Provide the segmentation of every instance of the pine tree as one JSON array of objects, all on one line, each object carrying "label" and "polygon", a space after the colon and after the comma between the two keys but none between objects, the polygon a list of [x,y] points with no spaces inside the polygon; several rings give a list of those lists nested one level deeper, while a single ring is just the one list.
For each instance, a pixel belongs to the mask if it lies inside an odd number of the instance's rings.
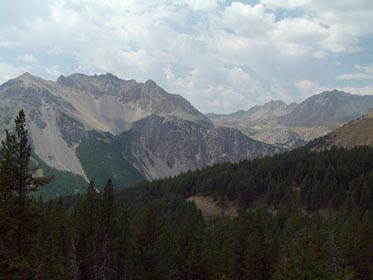
[{"label": "pine tree", "polygon": [[157,211],[157,206],[155,202],[151,202],[148,207],[139,225],[138,232],[138,244],[141,258],[144,269],[143,279],[154,279],[154,276],[156,273],[158,256],[155,250],[156,246],[156,243],[158,240],[160,232],[160,228]]},{"label": "pine tree", "polygon": [[131,279],[135,279],[138,274],[139,276],[142,272],[139,267],[138,261],[138,252],[134,236],[130,229],[130,225],[127,214],[127,210],[121,210],[116,220],[115,235],[115,244],[114,248],[115,254],[114,253],[115,259],[114,259],[116,274],[116,279],[127,280]]},{"label": "pine tree", "polygon": [[[245,257],[245,274],[248,279],[264,280],[269,279],[272,272],[271,262],[270,258],[270,254],[268,251],[269,245],[266,241],[266,234],[264,228],[264,222],[263,213],[257,213],[250,227],[249,231],[248,246],[247,253]],[[275,252],[272,252],[273,255]]]},{"label": "pine tree", "polygon": [[15,224],[14,228],[8,228],[8,233],[12,232],[8,240],[4,240],[9,248],[15,248],[15,254],[12,258],[11,264],[15,271],[15,275],[19,275],[19,277],[26,277],[27,273],[30,273],[31,265],[31,250],[33,243],[32,237],[35,233],[33,208],[33,203],[30,198],[30,194],[50,181],[53,177],[38,177],[34,176],[34,170],[30,169],[31,148],[28,139],[28,131],[26,128],[26,118],[22,109],[15,118],[15,127],[14,132],[6,131],[6,136],[2,143],[0,153],[0,189],[1,203],[4,208],[6,215],[11,215],[12,224]]},{"label": "pine tree", "polygon": [[95,186],[94,181],[90,181],[88,188],[87,199],[87,226],[86,231],[87,245],[86,260],[89,274],[91,279],[98,279],[99,271],[99,251],[97,239],[98,237],[98,225],[97,221],[99,212],[99,206],[98,199],[97,190]]},{"label": "pine tree", "polygon": [[98,239],[98,255],[100,264],[99,268],[100,274],[106,278],[108,277],[108,275],[114,274],[113,265],[113,244],[115,220],[116,212],[113,191],[113,187],[112,180],[109,178],[106,185],[104,189],[102,204],[100,211],[100,218],[102,222],[98,226],[100,227]]},{"label": "pine tree", "polygon": [[242,207],[239,211],[238,216],[238,227],[236,241],[237,242],[235,248],[236,255],[235,260],[235,278],[233,279],[243,279],[247,276],[245,275],[246,271],[246,265],[245,260],[247,252],[248,230],[246,209]]},{"label": "pine tree", "polygon": [[114,224],[114,218],[116,214],[115,204],[113,192],[113,187],[112,180],[109,178],[106,185],[104,189],[103,199],[102,214],[104,229],[104,233],[105,237],[108,241],[112,240],[113,236]]}]

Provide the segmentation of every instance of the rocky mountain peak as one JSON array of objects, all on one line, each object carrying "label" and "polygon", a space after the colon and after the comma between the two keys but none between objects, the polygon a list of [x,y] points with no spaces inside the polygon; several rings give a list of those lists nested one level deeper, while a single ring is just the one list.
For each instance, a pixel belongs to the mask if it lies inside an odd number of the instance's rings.
[{"label": "rocky mountain peak", "polygon": [[152,88],[158,87],[157,83],[154,81],[150,79],[149,79],[143,84],[146,86]]},{"label": "rocky mountain peak", "polygon": [[285,107],[289,106],[286,103],[281,100],[270,100],[270,101],[264,104],[263,107],[272,108]]},{"label": "rocky mountain peak", "polygon": [[319,100],[327,100],[331,102],[333,102],[333,100],[338,99],[344,98],[352,96],[352,94],[351,93],[347,93],[343,91],[340,91],[336,89],[334,89],[330,91],[325,91],[319,94],[313,96],[308,99],[312,99],[312,97]]},{"label": "rocky mountain peak", "polygon": [[149,179],[160,178],[199,168],[219,162],[229,161],[236,162],[243,159],[272,155],[280,151],[278,148],[258,142],[248,137],[238,130],[232,128],[222,127],[207,127],[171,116],[163,117],[153,114],[134,123],[123,139],[122,145],[125,155],[130,162],[134,162],[137,169]]},{"label": "rocky mountain peak", "polygon": [[11,80],[4,84],[6,84],[10,85],[7,83],[12,82],[21,83],[25,85],[37,85],[39,86],[44,84],[48,82],[36,76],[35,76],[28,72],[26,72],[16,78]]},{"label": "rocky mountain peak", "polygon": [[70,171],[85,178],[85,173],[75,151],[78,145],[88,137],[88,131],[99,131],[117,135],[129,130],[133,123],[153,114],[167,119],[172,118],[185,120],[206,127],[212,127],[210,120],[196,109],[186,100],[182,96],[168,93],[153,81],[149,80],[144,83],[139,83],[134,80],[123,80],[109,73],[91,76],[78,73],[67,76],[61,75],[56,82],[44,80],[29,73],[26,73],[15,79],[11,80],[0,86],[0,135],[11,121],[15,112],[23,108],[28,118],[29,131],[35,153],[48,165],[57,169]]}]

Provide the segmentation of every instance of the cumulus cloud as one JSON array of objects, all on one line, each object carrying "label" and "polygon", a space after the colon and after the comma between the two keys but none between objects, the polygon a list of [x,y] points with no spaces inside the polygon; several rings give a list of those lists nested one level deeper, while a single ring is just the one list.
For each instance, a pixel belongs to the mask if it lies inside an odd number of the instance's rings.
[{"label": "cumulus cloud", "polygon": [[373,86],[355,87],[351,86],[348,86],[344,87],[337,87],[337,89],[343,91],[354,94],[363,95],[373,95]]},{"label": "cumulus cloud", "polygon": [[303,98],[306,98],[312,95],[320,93],[324,91],[328,90],[328,88],[323,86],[320,86],[317,82],[308,80],[300,80],[296,81],[295,85],[297,89],[300,93]]},{"label": "cumulus cloud", "polygon": [[253,6],[244,4],[239,2],[232,2],[232,4],[225,9],[223,15],[223,24],[228,28],[232,29],[236,34],[251,37],[255,37],[257,36],[262,37],[272,30],[275,19],[275,15],[273,13],[269,13],[265,12],[264,5],[258,4]]},{"label": "cumulus cloud", "polygon": [[34,67],[40,67],[40,65],[36,58],[33,55],[27,54],[19,56],[18,57],[17,59],[22,62],[26,64],[27,65]]},{"label": "cumulus cloud", "polygon": [[5,82],[18,76],[28,71],[30,71],[30,68],[22,66],[16,66],[12,64],[6,63],[1,63],[0,61],[0,84]]},{"label": "cumulus cloud", "polygon": [[46,70],[47,73],[53,76],[59,76],[64,74],[60,71],[59,66],[60,65],[55,65],[53,66],[47,67]]},{"label": "cumulus cloud", "polygon": [[338,80],[373,80],[373,65],[363,66],[357,64],[353,67],[359,72],[348,73],[337,75],[336,78]]},{"label": "cumulus cloud", "polygon": [[[351,88],[356,92],[359,87],[353,84],[354,79],[369,83],[373,65],[355,67],[344,62],[344,55],[362,55],[368,52],[364,47],[363,40],[372,40],[373,30],[373,2],[360,0],[353,1],[293,0],[262,0],[255,4],[249,4],[242,1],[203,0],[146,0],[142,1],[130,0],[53,0],[49,1],[33,0],[25,1],[15,0],[4,3],[0,12],[0,76],[3,80],[14,77],[21,71],[28,69],[45,78],[55,78],[62,73],[66,75],[76,72],[83,72],[88,74],[112,72],[122,78],[142,81],[153,79],[170,92],[182,95],[203,112],[229,112],[259,104],[269,100],[282,98],[289,102],[317,93],[326,88],[315,70],[334,65],[328,86],[338,87],[338,82],[352,81]],[[361,88],[371,86],[365,83]]]}]

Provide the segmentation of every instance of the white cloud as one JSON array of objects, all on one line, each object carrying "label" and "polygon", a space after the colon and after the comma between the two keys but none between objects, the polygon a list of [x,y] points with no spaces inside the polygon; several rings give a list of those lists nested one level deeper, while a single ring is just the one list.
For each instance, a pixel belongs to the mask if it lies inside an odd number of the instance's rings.
[{"label": "white cloud", "polygon": [[[5,17],[15,11],[24,1],[15,0],[2,7],[5,16],[0,17],[0,56],[3,49],[14,49],[23,54],[2,64],[3,70],[9,66],[9,73],[19,73],[18,69],[41,69],[48,77],[57,77],[60,73],[69,74],[74,70],[89,74],[111,72],[123,78],[140,80],[153,79],[170,91],[184,95],[199,109],[205,112],[227,112],[241,109],[273,99],[284,98],[289,102],[317,93],[324,88],[313,72],[315,63],[336,65],[333,60],[340,61],[345,53],[368,52],[361,45],[361,40],[373,35],[373,24],[372,1],[264,0],[255,5],[245,4],[238,1],[204,0],[146,0],[142,1],[130,0],[53,0],[45,2],[40,0],[26,1],[27,12],[20,10],[20,17]],[[366,77],[372,74],[373,65],[346,71],[340,75],[332,74],[334,82],[353,77]],[[290,13],[282,16],[280,8]]]},{"label": "white cloud", "polygon": [[[169,65],[163,69],[167,79],[167,88],[171,88],[173,92],[181,94],[190,100],[194,100],[193,104],[204,113],[213,112],[221,112],[228,113],[238,109],[247,109],[253,105],[263,103],[269,99],[268,93],[263,87],[260,81],[252,77],[240,68],[236,67],[232,68],[220,67],[217,65],[212,65],[198,66],[183,76],[178,77],[174,74],[172,66]],[[219,71],[212,74],[215,77],[205,78],[209,76],[210,69],[215,66]],[[212,78],[215,79],[213,83],[210,82]],[[215,111],[214,108],[219,108],[219,111]]]},{"label": "white cloud", "polygon": [[312,95],[314,95],[322,92],[328,90],[328,88],[323,86],[321,86],[316,82],[308,80],[298,80],[295,84],[296,88],[299,90],[302,95],[303,98],[306,98]]},{"label": "white cloud", "polygon": [[276,9],[280,8],[287,9],[291,10],[306,6],[310,3],[310,0],[261,0],[260,2],[264,4],[267,7],[271,9]]},{"label": "white cloud", "polygon": [[358,70],[366,73],[371,74],[373,75],[373,64],[371,64],[367,66],[362,66],[357,64],[353,66],[355,67],[354,68]]},{"label": "white cloud", "polygon": [[[199,11],[205,11],[209,10],[214,9],[217,7],[218,1],[214,0],[202,0],[204,1],[198,0],[181,0],[183,1],[178,1],[182,4],[186,4],[194,10]],[[177,0],[176,2],[178,2]]]},{"label": "white cloud", "polygon": [[251,37],[252,36],[265,36],[267,32],[271,31],[274,26],[275,17],[273,13],[269,13],[265,12],[264,6],[260,4],[254,6],[248,5],[238,2],[234,2],[224,10],[223,17],[223,23],[225,27],[233,30],[237,34]]},{"label": "white cloud", "polygon": [[350,86],[347,86],[343,87],[337,87],[337,89],[343,91],[354,94],[363,95],[373,95],[373,86],[358,87]]},{"label": "white cloud", "polygon": [[372,75],[365,73],[348,73],[346,74],[342,74],[337,76],[336,79],[339,80],[354,80],[369,79],[373,79],[373,75]]},{"label": "white cloud", "polygon": [[17,59],[22,62],[30,66],[35,67],[40,67],[40,65],[36,58],[32,55],[30,54],[27,54],[19,56],[18,57]]},{"label": "white cloud", "polygon": [[60,71],[59,66],[60,65],[55,65],[53,66],[47,67],[46,70],[47,73],[53,76],[59,76],[64,74]]},{"label": "white cloud", "polygon": [[16,66],[12,64],[6,63],[1,63],[0,61],[0,84],[1,84],[22,74],[26,72],[30,71],[30,68],[22,66]]},{"label": "white cloud", "polygon": [[336,79],[339,80],[373,80],[373,65],[363,66],[356,64],[355,63],[354,68],[359,72],[341,74],[336,76]]}]

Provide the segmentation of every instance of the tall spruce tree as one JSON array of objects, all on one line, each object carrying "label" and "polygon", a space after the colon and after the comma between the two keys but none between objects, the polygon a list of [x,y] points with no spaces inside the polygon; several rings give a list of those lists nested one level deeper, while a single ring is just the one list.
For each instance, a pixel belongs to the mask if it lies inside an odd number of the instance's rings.
[{"label": "tall spruce tree", "polygon": [[6,231],[6,239],[3,239],[7,246],[15,254],[10,262],[10,266],[15,270],[14,275],[19,275],[19,278],[25,277],[31,268],[31,249],[33,245],[32,235],[36,233],[32,225],[34,216],[33,213],[33,204],[29,194],[35,191],[40,187],[48,183],[53,177],[35,177],[35,170],[30,169],[31,148],[28,139],[28,131],[26,128],[26,117],[22,109],[15,118],[15,125],[14,132],[5,131],[5,139],[1,142],[0,157],[0,184],[1,202],[5,215],[11,218],[11,225],[9,222]]}]

